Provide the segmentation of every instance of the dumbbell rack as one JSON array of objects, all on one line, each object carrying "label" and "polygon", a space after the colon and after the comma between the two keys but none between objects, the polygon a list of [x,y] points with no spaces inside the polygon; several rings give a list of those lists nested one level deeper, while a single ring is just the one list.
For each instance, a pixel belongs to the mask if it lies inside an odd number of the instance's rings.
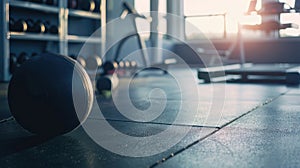
[{"label": "dumbbell rack", "polygon": [[[57,6],[52,6],[44,4],[35,3],[23,0],[0,0],[1,4],[0,11],[1,12],[0,19],[2,27],[2,31],[0,34],[0,49],[1,53],[0,58],[0,81],[8,82],[11,77],[9,70],[9,61],[10,53],[17,52],[26,51],[39,53],[47,51],[65,55],[70,55],[72,54],[77,55],[84,44],[86,42],[90,43],[92,48],[88,54],[96,54],[101,55],[104,50],[105,29],[101,29],[101,33],[98,37],[88,38],[91,34],[106,23],[106,0],[96,0],[100,4],[100,13],[90,12],[77,9],[68,9],[68,0],[58,0]],[[58,35],[48,34],[44,34],[21,32],[10,32],[8,24],[10,15],[11,17],[13,15],[21,18],[42,19],[51,19],[51,21],[56,22],[59,30]],[[85,27],[84,25],[89,25]]]}]

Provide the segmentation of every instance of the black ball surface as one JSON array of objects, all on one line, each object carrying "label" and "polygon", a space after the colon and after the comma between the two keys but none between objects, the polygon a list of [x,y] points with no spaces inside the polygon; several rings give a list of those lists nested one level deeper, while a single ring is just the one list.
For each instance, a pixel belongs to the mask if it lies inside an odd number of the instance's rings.
[{"label": "black ball surface", "polygon": [[36,56],[20,66],[15,72],[10,82],[8,92],[8,100],[10,109],[12,114],[20,125],[29,131],[36,134],[50,136],[63,134],[71,131],[80,125],[87,117],[91,110],[94,98],[92,84],[85,70],[74,60],[65,56],[47,53]]}]

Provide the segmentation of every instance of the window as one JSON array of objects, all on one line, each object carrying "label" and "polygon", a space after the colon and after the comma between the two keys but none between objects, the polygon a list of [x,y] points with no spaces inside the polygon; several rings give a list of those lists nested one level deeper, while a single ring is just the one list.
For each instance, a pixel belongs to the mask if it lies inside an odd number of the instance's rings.
[{"label": "window", "polygon": [[[135,0],[135,7],[138,12],[147,16],[151,15],[150,14],[151,8],[150,9],[151,4],[151,0]],[[162,17],[166,12],[166,0],[159,0],[159,3],[158,8],[159,6],[158,12],[160,13],[159,26],[158,28],[160,32],[165,33],[166,33],[166,20]],[[136,21],[138,28],[138,30],[148,30],[148,32],[150,32],[150,24],[148,20],[138,18]],[[144,38],[146,38],[146,39],[150,37],[150,33],[141,33],[140,35]]]},{"label": "window", "polygon": [[134,4],[136,9],[139,13],[144,13],[146,12],[147,14],[150,10],[150,0],[135,0]]},{"label": "window", "polygon": [[[238,22],[244,14],[248,7],[250,0],[209,0],[211,1],[203,0],[184,0],[184,13],[186,18],[186,22],[194,25],[203,33],[207,36],[214,38],[222,38],[225,36],[230,36],[230,34],[236,34],[238,29]],[[187,39],[192,39],[197,38],[197,34],[194,32],[186,32]],[[188,30],[188,28],[185,29]]]},{"label": "window", "polygon": [[[221,38],[233,36],[236,36],[238,29],[238,23],[245,24],[261,24],[261,15],[254,15],[246,16],[245,14],[248,9],[251,0],[209,0],[211,1],[203,0],[184,0],[184,13],[186,20],[186,35],[187,39],[197,39],[202,36],[199,32],[195,31],[191,31],[187,26],[191,24],[198,28],[198,29],[208,37],[213,38]],[[296,23],[300,26],[300,18],[299,14],[291,13],[286,13],[281,15],[280,19],[281,23]],[[280,36],[299,36],[299,29],[285,29],[280,31]],[[279,1],[287,4],[286,7],[294,7],[295,0],[283,0]],[[258,11],[261,7],[261,0],[259,0],[255,8]],[[248,35],[254,36],[255,32],[246,31]],[[256,33],[259,37],[262,34]]]}]

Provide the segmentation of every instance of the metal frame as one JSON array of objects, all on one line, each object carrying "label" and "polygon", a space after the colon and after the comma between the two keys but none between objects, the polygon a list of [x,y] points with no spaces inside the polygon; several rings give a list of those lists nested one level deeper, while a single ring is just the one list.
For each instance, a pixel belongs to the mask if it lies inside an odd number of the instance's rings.
[{"label": "metal frame", "polygon": [[[101,0],[101,5],[100,10],[101,14],[97,14],[74,10],[70,11],[67,7],[67,1],[63,0],[57,1],[59,2],[58,7],[47,6],[24,1],[8,0],[0,0],[1,5],[0,10],[1,14],[0,19],[0,23],[2,26],[2,30],[0,34],[0,53],[1,51],[0,60],[0,81],[8,82],[12,76],[9,71],[10,47],[10,39],[32,40],[47,41],[51,44],[54,40],[59,42],[59,53],[64,55],[68,55],[68,42],[85,42],[89,37],[75,36],[68,36],[68,15],[92,19],[99,19],[100,25],[102,26],[102,30],[101,34],[102,38],[89,39],[89,42],[101,45],[101,55],[105,50],[105,36],[106,32],[104,26],[106,23],[106,0]],[[48,13],[57,13],[58,21],[59,33],[57,36],[53,35],[43,35],[26,33],[10,32],[8,27],[9,19],[9,5],[19,8],[42,11]]]},{"label": "metal frame", "polygon": [[8,29],[8,23],[7,25],[9,18],[9,7],[8,0],[1,0],[1,5],[0,10],[1,14],[0,21],[2,26],[2,30],[0,34],[0,52],[1,50],[0,59],[0,80],[3,81],[7,81],[10,79],[9,66],[9,46],[8,33],[7,35]]},{"label": "metal frame", "polygon": [[[227,37],[227,23],[226,25],[227,19],[227,13],[218,13],[214,14],[206,14],[200,15],[202,14],[196,15],[184,16],[185,22],[187,18],[196,18],[211,17],[222,16],[223,18],[224,23],[223,26],[224,31],[223,32],[223,38],[226,39]],[[186,36],[186,31],[185,34]]]}]

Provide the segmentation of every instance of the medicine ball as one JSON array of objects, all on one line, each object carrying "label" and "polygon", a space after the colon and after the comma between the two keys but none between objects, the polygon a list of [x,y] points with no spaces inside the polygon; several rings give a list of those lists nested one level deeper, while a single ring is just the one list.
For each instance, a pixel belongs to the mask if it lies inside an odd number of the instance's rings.
[{"label": "medicine ball", "polygon": [[17,57],[15,53],[10,53],[10,59],[9,70],[12,75],[15,70],[16,70],[17,66]]},{"label": "medicine ball", "polygon": [[16,70],[10,81],[8,91],[8,97],[9,107],[13,116],[22,127],[35,134],[49,136],[53,136],[63,134],[73,130],[83,122],[84,122],[91,110],[94,97],[92,84],[85,70],[69,57],[49,53],[45,53],[34,57],[23,64]]}]

